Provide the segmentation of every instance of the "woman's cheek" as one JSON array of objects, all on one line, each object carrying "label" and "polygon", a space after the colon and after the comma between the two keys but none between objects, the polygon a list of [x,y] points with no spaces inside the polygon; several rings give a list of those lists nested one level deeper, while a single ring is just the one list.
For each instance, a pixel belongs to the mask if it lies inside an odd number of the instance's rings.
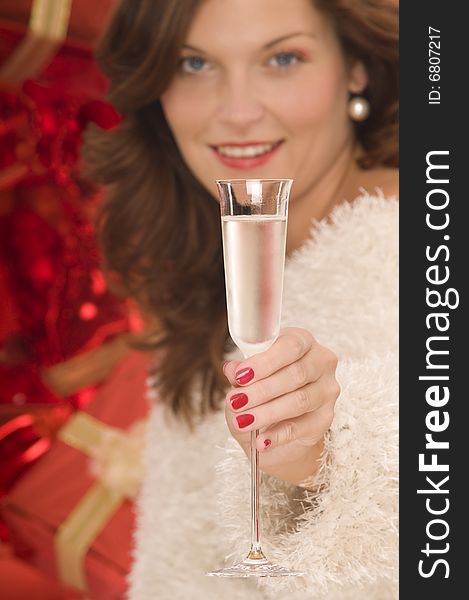
[{"label": "woman's cheek", "polygon": [[303,132],[304,127],[311,126],[324,121],[327,113],[328,105],[328,100],[309,82],[300,86],[289,85],[283,87],[280,91],[272,92],[271,97],[273,100],[270,105],[272,113],[276,114],[288,130],[294,131],[299,130]]},{"label": "woman's cheek", "polygon": [[168,107],[167,119],[170,126],[177,138],[186,142],[202,140],[205,142],[211,142],[215,140],[210,139],[210,128],[213,121],[214,105],[214,98],[202,91],[196,91],[193,93],[186,92],[185,97],[174,102],[172,106]]}]

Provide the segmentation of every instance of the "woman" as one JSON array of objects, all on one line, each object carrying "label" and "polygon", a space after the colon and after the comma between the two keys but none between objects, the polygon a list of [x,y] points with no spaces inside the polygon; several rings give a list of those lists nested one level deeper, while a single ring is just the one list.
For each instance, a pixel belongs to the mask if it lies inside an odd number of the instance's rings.
[{"label": "woman", "polygon": [[[148,471],[140,502],[130,597],[136,600],[160,599],[278,598],[286,580],[223,580],[205,577],[204,572],[246,554],[249,535],[249,465],[246,457],[251,429],[261,429],[257,442],[264,479],[262,490],[263,546],[270,559],[307,572],[284,596],[295,598],[394,598],[397,440],[395,416],[397,313],[396,309],[397,235],[397,9],[393,0],[218,0],[167,2],[151,0],[123,1],[100,48],[100,62],[111,80],[111,99],[126,117],[116,133],[89,140],[88,158],[98,179],[111,187],[101,220],[101,235],[108,267],[120,273],[127,290],[160,319],[165,335],[154,343],[161,360],[151,397],[159,397],[150,419],[146,458]],[[284,330],[268,351],[243,361],[228,342],[219,214],[214,181],[218,178],[294,178],[289,214],[283,317]]]}]

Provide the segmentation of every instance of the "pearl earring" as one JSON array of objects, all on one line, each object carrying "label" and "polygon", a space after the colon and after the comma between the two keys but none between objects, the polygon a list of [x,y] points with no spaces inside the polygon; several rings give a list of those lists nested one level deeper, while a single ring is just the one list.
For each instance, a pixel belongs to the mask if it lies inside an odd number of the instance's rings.
[{"label": "pearl earring", "polygon": [[348,107],[348,113],[352,120],[359,122],[363,121],[369,116],[370,110],[370,104],[367,99],[362,96],[356,96],[350,99]]}]

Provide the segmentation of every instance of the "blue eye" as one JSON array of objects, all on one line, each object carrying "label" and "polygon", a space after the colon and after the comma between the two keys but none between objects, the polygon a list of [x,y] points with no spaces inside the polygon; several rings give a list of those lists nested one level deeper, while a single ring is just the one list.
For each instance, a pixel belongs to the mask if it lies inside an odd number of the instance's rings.
[{"label": "blue eye", "polygon": [[182,72],[191,74],[192,73],[196,73],[202,71],[207,64],[206,60],[198,56],[192,56],[190,57],[182,58],[179,63],[179,67]]},{"label": "blue eye", "polygon": [[272,66],[279,67],[283,68],[295,65],[302,61],[302,57],[299,54],[291,52],[281,52],[274,55],[269,61],[269,65]]}]

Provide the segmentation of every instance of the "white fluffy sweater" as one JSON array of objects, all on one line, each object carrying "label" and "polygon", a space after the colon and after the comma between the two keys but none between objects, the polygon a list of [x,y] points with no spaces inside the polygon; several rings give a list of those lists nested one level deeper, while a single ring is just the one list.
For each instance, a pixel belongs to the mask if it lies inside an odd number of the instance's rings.
[{"label": "white fluffy sweater", "polygon": [[334,350],[340,359],[337,376],[342,389],[317,482],[323,484],[320,494],[265,476],[261,490],[261,534],[263,549],[271,560],[306,572],[302,579],[223,579],[207,577],[204,571],[234,563],[249,551],[249,463],[243,451],[230,436],[222,412],[204,420],[193,435],[180,423],[176,424],[159,403],[151,411],[146,454],[147,475],[137,507],[137,524],[133,566],[130,576],[130,600],[389,600],[397,598],[397,524],[398,416],[397,412],[398,262],[398,201],[364,194],[352,202],[337,206],[329,222],[322,222],[312,230],[310,239],[286,261],[282,325],[303,327],[311,331],[320,343]]}]

